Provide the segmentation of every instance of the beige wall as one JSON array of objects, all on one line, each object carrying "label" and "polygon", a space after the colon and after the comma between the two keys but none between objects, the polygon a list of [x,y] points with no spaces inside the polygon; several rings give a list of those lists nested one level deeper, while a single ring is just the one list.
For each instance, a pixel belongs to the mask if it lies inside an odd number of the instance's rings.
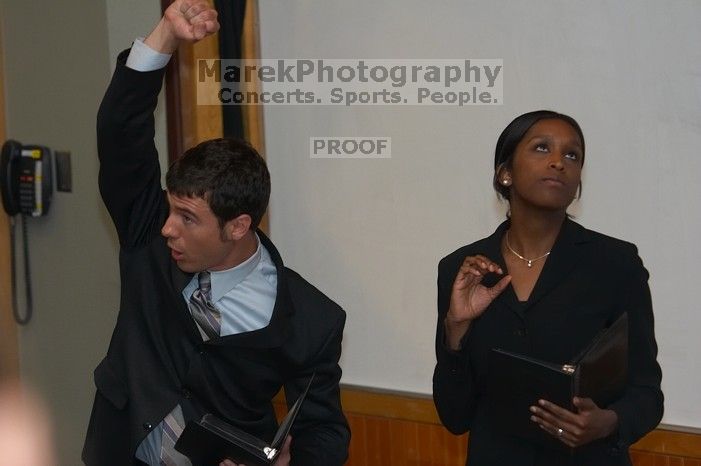
[{"label": "beige wall", "polygon": [[107,0],[62,0],[58,2],[27,0],[0,0],[5,66],[7,137],[26,143],[38,143],[72,152],[73,193],[56,193],[48,217],[28,220],[34,300],[34,318],[30,324],[19,329],[20,372],[23,379],[34,386],[46,399],[58,426],[57,433],[61,465],[70,466],[80,464],[80,452],[94,394],[92,370],[106,351],[118,308],[119,290],[116,235],[99,197],[96,180],[98,170],[95,135],[95,115],[113,68],[112,59],[137,34],[145,35],[159,12],[159,1]]}]

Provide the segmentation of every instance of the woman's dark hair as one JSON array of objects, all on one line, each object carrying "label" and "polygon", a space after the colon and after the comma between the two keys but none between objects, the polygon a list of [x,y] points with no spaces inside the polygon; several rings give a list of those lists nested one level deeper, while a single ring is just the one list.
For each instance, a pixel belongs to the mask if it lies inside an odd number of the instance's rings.
[{"label": "woman's dark hair", "polygon": [[268,204],[270,193],[270,176],[264,160],[250,144],[243,140],[230,138],[207,140],[188,150],[178,159],[172,163],[166,176],[166,186],[169,192],[177,196],[198,197],[205,199],[218,220],[221,228],[227,221],[247,213],[251,218],[251,229],[255,229],[260,222]]},{"label": "woman's dark hair", "polygon": [[500,183],[498,177],[502,168],[511,168],[514,152],[517,146],[531,127],[536,123],[542,120],[549,119],[556,119],[561,120],[569,124],[577,133],[581,141],[582,149],[582,165],[584,162],[585,142],[582,130],[576,120],[567,115],[548,110],[539,110],[523,114],[515,118],[503,131],[499,137],[496,146],[494,162],[494,172],[493,185],[498,194],[504,198],[509,200],[509,188]]}]

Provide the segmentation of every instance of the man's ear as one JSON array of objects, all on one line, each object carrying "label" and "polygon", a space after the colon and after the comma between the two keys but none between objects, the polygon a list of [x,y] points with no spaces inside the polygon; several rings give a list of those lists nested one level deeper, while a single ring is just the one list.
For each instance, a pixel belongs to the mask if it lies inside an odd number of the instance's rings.
[{"label": "man's ear", "polygon": [[223,229],[224,238],[230,240],[239,240],[249,232],[251,227],[252,220],[249,214],[242,214],[226,222]]}]

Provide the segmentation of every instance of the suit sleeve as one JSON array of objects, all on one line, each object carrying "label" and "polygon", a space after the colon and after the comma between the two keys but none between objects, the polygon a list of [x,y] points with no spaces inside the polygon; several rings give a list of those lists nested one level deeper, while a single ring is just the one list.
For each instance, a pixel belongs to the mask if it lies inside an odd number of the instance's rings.
[{"label": "suit sleeve", "polygon": [[476,399],[473,378],[466,347],[466,343],[469,337],[469,331],[463,338],[460,351],[452,351],[446,346],[444,320],[449,307],[452,284],[455,274],[448,270],[446,258],[439,263],[438,278],[438,314],[435,346],[437,363],[434,370],[433,379],[433,399],[442,423],[451,432],[455,434],[461,434],[469,430],[475,406]]},{"label": "suit sleeve", "polygon": [[635,442],[658,425],[663,413],[663,394],[661,390],[661,369],[657,361],[657,347],[654,331],[654,321],[651,298],[648,282],[649,275],[637,253],[637,249],[631,245],[632,250],[626,261],[627,265],[620,297],[623,310],[628,312],[629,324],[629,362],[627,387],[623,396],[607,407],[617,413],[619,421],[618,436],[619,446],[625,448]]},{"label": "suit sleeve", "polygon": [[318,354],[302,373],[296,374],[294,379],[285,385],[285,393],[288,406],[293,404],[306,386],[312,373],[316,374],[292,430],[291,466],[342,466],[347,459],[350,431],[341,407],[339,382],[341,377],[341,369],[338,363],[340,358],[342,337],[345,319],[345,314],[342,310],[333,331]]},{"label": "suit sleeve", "polygon": [[160,184],[160,167],[154,141],[154,112],[161,87],[164,71],[138,72],[125,66],[128,50],[120,54],[114,74],[99,109],[97,119],[97,142],[100,165],[99,176],[100,193],[116,227],[120,243],[125,248],[148,242],[160,229],[161,212],[166,202]]}]

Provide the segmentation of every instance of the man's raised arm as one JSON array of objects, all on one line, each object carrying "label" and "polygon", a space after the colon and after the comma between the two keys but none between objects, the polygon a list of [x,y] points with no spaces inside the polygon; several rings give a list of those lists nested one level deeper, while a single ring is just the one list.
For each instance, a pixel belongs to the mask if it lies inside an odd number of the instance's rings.
[{"label": "man's raised arm", "polygon": [[129,247],[145,243],[160,232],[160,210],[164,208],[164,201],[160,184],[160,170],[157,153],[153,139],[155,130],[153,114],[162,84],[165,63],[181,42],[194,42],[214,33],[219,29],[216,12],[206,1],[176,0],[169,7],[155,28],[143,42],[137,41],[131,51],[120,54],[114,75],[101,104],[97,120],[97,137],[100,162],[99,186],[102,197],[115,224],[121,245]]}]

